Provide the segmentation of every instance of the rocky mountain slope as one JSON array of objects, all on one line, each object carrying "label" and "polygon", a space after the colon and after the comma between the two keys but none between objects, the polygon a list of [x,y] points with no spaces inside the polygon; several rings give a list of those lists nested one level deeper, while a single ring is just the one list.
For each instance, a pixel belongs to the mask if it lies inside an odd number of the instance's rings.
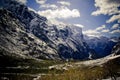
[{"label": "rocky mountain slope", "polygon": [[[22,56],[32,56],[36,58],[38,57],[43,58],[51,58],[51,59],[53,58],[54,60],[55,56],[59,56],[56,53],[58,52],[54,49],[48,46],[47,45],[44,41],[38,38],[32,34],[31,33],[27,33],[25,27],[24,29],[24,24],[23,24],[15,17],[14,16],[12,13],[7,10],[3,9],[0,9],[0,47],[1,49],[9,51],[10,53],[14,53]],[[54,57],[54,58],[52,57],[53,55]]]},{"label": "rocky mountain slope", "polygon": [[92,54],[94,54],[94,51],[90,49],[84,40],[82,32],[82,29],[79,27],[71,25],[63,25],[62,24],[63,28],[59,28],[59,26],[55,25],[50,25],[45,17],[43,17],[28,9],[27,6],[24,5],[17,2],[13,0],[1,0],[2,6],[1,4],[0,15],[0,48],[19,55],[33,57],[33,58],[46,59],[86,59],[93,58]]}]

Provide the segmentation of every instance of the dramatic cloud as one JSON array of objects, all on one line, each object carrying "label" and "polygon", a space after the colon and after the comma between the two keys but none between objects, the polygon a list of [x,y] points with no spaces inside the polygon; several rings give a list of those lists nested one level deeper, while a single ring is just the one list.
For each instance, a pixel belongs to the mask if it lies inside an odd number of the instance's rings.
[{"label": "dramatic cloud", "polygon": [[102,27],[97,27],[96,29],[90,30],[92,29],[84,31],[83,32],[84,34],[90,36],[99,37],[103,34],[101,33],[106,33],[111,31],[108,29],[107,30],[105,25],[100,26]]},{"label": "dramatic cloud", "polygon": [[49,19],[56,19],[54,18],[59,19],[65,19],[69,18],[80,17],[80,12],[76,9],[71,10],[66,7],[62,7],[62,8],[53,9],[49,9],[42,11],[38,11],[39,14],[43,16],[45,16]]},{"label": "dramatic cloud", "polygon": [[47,1],[45,0],[37,0],[35,1],[39,4],[43,4]]},{"label": "dramatic cloud", "polygon": [[[120,4],[120,0],[95,0],[95,7],[98,9],[91,14],[96,16],[101,14],[106,15],[107,15],[111,16],[109,20],[106,21],[106,23],[111,23],[117,21],[119,23],[120,23],[120,8],[119,10]],[[115,29],[114,30],[110,32],[111,31],[107,30],[103,30],[100,32],[109,32],[112,34],[119,33],[120,33],[120,30],[118,29],[119,25],[120,24],[115,23],[117,24],[114,24],[111,28],[111,29]],[[102,28],[101,26],[100,30]],[[105,28],[104,26],[103,28]]]},{"label": "dramatic cloud", "polygon": [[114,30],[110,32],[111,34],[120,33],[120,30],[118,29],[116,30]]},{"label": "dramatic cloud", "polygon": [[83,25],[79,24],[74,24],[74,25],[79,27],[81,28],[85,27]]},{"label": "dramatic cloud", "polygon": [[44,4],[39,7],[41,8],[50,8],[55,9],[59,7],[54,4]]},{"label": "dramatic cloud", "polygon": [[27,2],[27,0],[14,0],[23,4],[26,4]]},{"label": "dramatic cloud", "polygon": [[113,15],[110,19],[106,21],[106,23],[110,23],[116,21],[117,19],[119,24],[120,18],[120,14],[116,15]]},{"label": "dramatic cloud", "polygon": [[117,8],[120,7],[120,0],[95,0],[95,7],[98,9],[91,14],[96,16],[102,14],[106,15],[110,15],[120,13],[119,9]]},{"label": "dramatic cloud", "polygon": [[64,6],[69,6],[72,5],[68,2],[64,1],[59,1],[56,3],[58,3]]},{"label": "dramatic cloud", "polygon": [[120,27],[119,24],[114,24],[111,29],[116,29]]},{"label": "dramatic cloud", "polygon": [[101,33],[95,30],[86,30],[88,31],[83,31],[83,35],[84,34],[88,36],[98,37],[102,35],[99,34]]},{"label": "dramatic cloud", "polygon": [[50,24],[61,25],[59,24],[65,25],[65,23],[56,19],[48,19],[48,23]]},{"label": "dramatic cloud", "polygon": [[107,27],[105,25],[101,25],[103,26],[96,28],[96,30],[101,30]]},{"label": "dramatic cloud", "polygon": [[67,19],[80,17],[80,13],[78,9],[70,9],[67,7],[71,5],[70,2],[64,1],[65,0],[57,1],[57,3],[54,3],[50,4],[52,3],[47,3],[47,0],[36,0],[36,2],[40,4],[40,9],[43,9],[36,12],[38,13],[38,14],[42,16],[45,16],[51,23],[56,24],[60,23],[60,24],[64,22],[60,22],[64,19]]},{"label": "dramatic cloud", "polygon": [[109,29],[104,29],[106,30],[102,30],[101,32],[106,33],[110,31]]}]

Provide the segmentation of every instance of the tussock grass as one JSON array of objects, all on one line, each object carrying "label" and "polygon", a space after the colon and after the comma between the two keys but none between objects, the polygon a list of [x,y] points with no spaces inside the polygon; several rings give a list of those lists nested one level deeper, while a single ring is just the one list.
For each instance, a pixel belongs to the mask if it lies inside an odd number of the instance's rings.
[{"label": "tussock grass", "polygon": [[95,67],[93,68],[83,68],[71,69],[67,71],[65,71],[61,74],[57,74],[53,73],[51,75],[41,76],[43,77],[39,80],[90,80],[103,79],[106,75],[107,77],[108,72],[106,71],[101,67]]},{"label": "tussock grass", "polygon": [[112,60],[111,60],[104,64],[101,65],[103,66],[97,66],[89,67],[91,66],[85,67],[81,67],[73,69],[69,69],[68,71],[63,71],[63,73],[59,74],[53,73],[49,75],[46,75],[42,76],[40,80],[95,80],[99,79],[100,80],[110,77],[114,80],[116,80],[116,77],[120,76],[120,74],[117,72],[120,72],[120,61],[119,63],[120,59],[120,58]]}]

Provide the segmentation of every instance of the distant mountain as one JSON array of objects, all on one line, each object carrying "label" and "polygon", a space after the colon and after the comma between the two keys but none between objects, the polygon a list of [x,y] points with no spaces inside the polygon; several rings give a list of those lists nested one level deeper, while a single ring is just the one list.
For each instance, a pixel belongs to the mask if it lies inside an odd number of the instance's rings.
[{"label": "distant mountain", "polygon": [[119,40],[115,46],[113,48],[111,52],[113,56],[118,55],[120,55],[120,38]]},{"label": "distant mountain", "polygon": [[[28,57],[43,59],[91,59],[95,57],[95,55],[94,50],[91,50],[85,41],[83,37],[82,30],[81,28],[76,26],[70,25],[53,25],[49,24],[47,19],[45,17],[41,16],[30,10],[24,5],[19,3],[14,0],[1,0],[1,4],[0,15],[0,48],[8,51],[15,54],[23,56]],[[58,27],[60,26],[64,27],[62,28]]]},{"label": "distant mountain", "polygon": [[104,57],[110,54],[111,54],[111,53],[113,46],[116,46],[114,45],[118,42],[118,38],[115,37],[109,38],[102,36],[98,38],[99,37],[92,37],[84,36],[86,42],[89,46],[91,49],[95,50],[96,54],[97,52],[98,57]]}]

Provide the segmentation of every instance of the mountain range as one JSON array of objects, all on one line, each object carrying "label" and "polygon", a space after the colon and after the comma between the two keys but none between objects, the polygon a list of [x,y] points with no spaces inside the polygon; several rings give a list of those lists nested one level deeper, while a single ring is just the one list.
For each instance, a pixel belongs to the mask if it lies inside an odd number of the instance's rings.
[{"label": "mountain range", "polygon": [[5,55],[14,55],[25,58],[44,59],[62,60],[71,59],[79,60],[94,59],[107,56],[107,55],[111,54],[111,53],[113,46],[118,42],[115,42],[114,38],[101,37],[99,38],[95,37],[93,38],[89,38],[89,37],[82,34],[82,30],[80,27],[73,25],[64,25],[62,24],[58,25],[54,24],[50,24],[46,17],[41,16],[36,13],[35,12],[30,10],[28,7],[13,0],[1,0],[0,17],[0,47],[1,51],[3,51],[10,52]]},{"label": "mountain range", "polygon": [[119,38],[114,37],[108,38],[103,36],[99,37],[89,37],[85,35],[84,38],[86,42],[89,46],[91,49],[95,50],[96,54],[97,52],[97,57],[99,58],[104,57],[111,54],[112,49],[116,44],[116,42],[117,44],[119,40],[117,39]]}]

